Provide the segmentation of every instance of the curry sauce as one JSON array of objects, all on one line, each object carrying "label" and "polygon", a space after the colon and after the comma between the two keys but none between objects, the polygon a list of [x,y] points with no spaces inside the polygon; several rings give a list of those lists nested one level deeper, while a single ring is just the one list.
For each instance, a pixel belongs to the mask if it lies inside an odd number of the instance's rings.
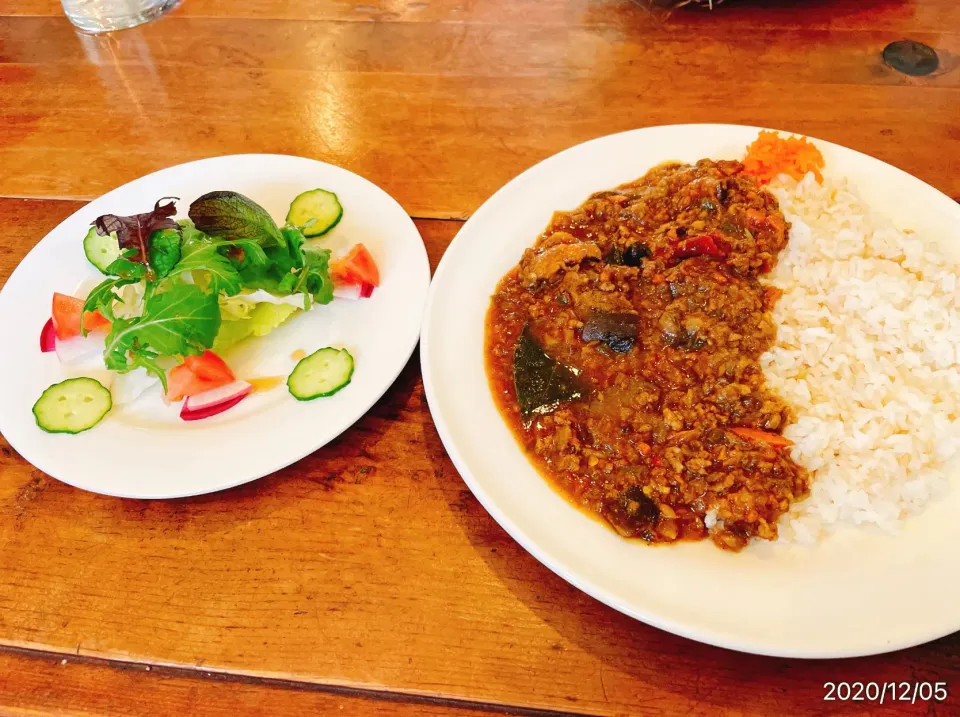
[{"label": "curry sauce", "polygon": [[671,163],[656,167],[637,181],[595,194],[573,211],[556,213],[545,231],[499,284],[488,311],[485,349],[488,375],[498,406],[520,442],[542,472],[575,503],[605,519],[619,534],[655,543],[711,538],[721,548],[739,550],[753,537],[776,539],[778,518],[808,492],[808,475],[791,458],[781,431],[795,419],[789,406],[767,386],[758,359],[774,342],[777,331],[770,314],[779,292],[757,279],[772,268],[787,241],[788,226],[772,195],[758,187],[739,162],[702,160],[694,165]]}]

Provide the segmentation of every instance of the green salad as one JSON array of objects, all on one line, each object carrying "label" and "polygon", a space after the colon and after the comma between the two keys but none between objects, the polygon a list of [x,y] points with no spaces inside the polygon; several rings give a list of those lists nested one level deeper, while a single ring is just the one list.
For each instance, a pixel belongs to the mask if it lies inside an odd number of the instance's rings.
[{"label": "green salad", "polygon": [[[217,345],[222,351],[250,335],[263,335],[289,317],[297,308],[284,304],[254,304],[247,310],[242,300],[230,301],[243,293],[263,290],[276,297],[295,296],[302,299],[302,308],[309,309],[312,303],[325,304],[332,300],[334,287],[329,272],[330,250],[308,246],[300,228],[290,225],[279,227],[259,204],[236,192],[221,191],[204,194],[191,204],[186,221],[171,220],[176,211],[174,199],[160,199],[152,212],[128,217],[107,214],[98,218],[93,228],[99,236],[116,240],[112,250],[101,254],[98,268],[108,277],[88,294],[82,312],[98,312],[113,324],[106,340],[104,359],[107,369],[125,372],[141,366],[167,386],[167,372],[158,361],[163,357],[182,357],[213,348],[223,328],[230,327]],[[141,304],[139,315],[121,318],[117,309],[131,295]],[[128,285],[137,285],[137,292],[117,291]]]},{"label": "green salad", "polygon": [[[41,333],[41,351],[55,353],[72,377],[48,388],[33,407],[38,427],[48,432],[79,433],[99,423],[116,403],[117,384],[135,372],[144,379],[161,383],[168,403],[184,402],[180,415],[185,421],[206,418],[229,409],[255,390],[259,377],[238,378],[221,354],[248,338],[265,336],[295,314],[332,301],[335,295],[347,298],[369,298],[380,280],[376,262],[363,244],[355,244],[346,255],[331,262],[331,250],[313,245],[306,237],[322,237],[339,222],[344,212],[335,193],[316,188],[294,198],[284,226],[278,226],[263,207],[239,193],[221,190],[204,194],[190,205],[187,219],[175,220],[177,198],[161,197],[150,212],[127,216],[108,214],[96,218],[83,241],[85,256],[105,276],[85,297],[54,293],[51,318]],[[301,360],[287,384],[291,394],[300,401],[333,395],[351,381],[354,360],[344,349],[322,348]]]}]

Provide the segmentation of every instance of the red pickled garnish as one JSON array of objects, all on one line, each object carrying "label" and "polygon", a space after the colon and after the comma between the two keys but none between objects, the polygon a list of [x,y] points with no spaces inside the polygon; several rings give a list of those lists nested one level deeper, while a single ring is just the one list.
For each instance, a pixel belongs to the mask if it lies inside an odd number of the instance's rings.
[{"label": "red pickled garnish", "polygon": [[720,237],[708,234],[686,239],[678,243],[674,256],[680,259],[688,258],[698,256],[709,256],[719,258],[724,258],[728,255],[729,251]]}]

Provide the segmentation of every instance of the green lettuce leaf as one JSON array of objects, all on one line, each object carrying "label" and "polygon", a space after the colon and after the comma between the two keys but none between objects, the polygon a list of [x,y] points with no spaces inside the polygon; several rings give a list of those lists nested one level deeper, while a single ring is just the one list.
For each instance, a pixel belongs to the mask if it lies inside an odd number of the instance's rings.
[{"label": "green lettuce leaf", "polygon": [[164,373],[154,361],[160,356],[181,356],[199,353],[212,346],[221,324],[221,319],[217,295],[205,292],[195,285],[179,283],[162,292],[153,294],[145,300],[143,313],[140,317],[116,320],[107,338],[104,359],[108,369],[125,372],[141,365],[156,376]]},{"label": "green lettuce leaf", "polygon": [[285,304],[273,304],[264,302],[256,305],[245,318],[223,321],[215,342],[213,348],[216,353],[221,354],[249,337],[263,337],[281,325],[300,310],[298,308]]},{"label": "green lettuce leaf", "polygon": [[246,298],[242,294],[237,296],[228,298],[222,296],[220,300],[221,316],[223,320],[240,320],[248,318],[257,303]]}]

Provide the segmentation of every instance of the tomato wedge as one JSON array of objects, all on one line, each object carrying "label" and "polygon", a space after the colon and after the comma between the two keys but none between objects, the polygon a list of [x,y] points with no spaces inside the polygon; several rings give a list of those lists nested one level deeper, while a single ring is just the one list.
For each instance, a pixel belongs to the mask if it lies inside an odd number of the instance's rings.
[{"label": "tomato wedge", "polygon": [[223,359],[213,352],[208,350],[199,356],[187,356],[184,360],[184,365],[201,380],[218,382],[223,381],[228,383],[236,380],[233,372]]},{"label": "tomato wedge", "polygon": [[199,356],[189,356],[185,358],[184,363],[175,367],[168,372],[167,380],[168,388],[167,397],[169,401],[174,402],[180,401],[186,397],[196,395],[234,382],[236,378],[227,364],[214,352],[208,350]]},{"label": "tomato wedge", "polygon": [[352,248],[344,257],[331,261],[329,267],[331,277],[337,285],[369,285],[374,287],[379,286],[380,278],[377,266],[371,254],[363,244],[359,243]]},{"label": "tomato wedge", "polygon": [[[55,332],[58,339],[65,340],[81,335],[81,315],[83,311],[84,301],[74,297],[54,292],[52,303],[52,319]],[[111,324],[99,311],[85,313],[83,320],[83,325],[87,332],[104,331],[109,331]]]}]

